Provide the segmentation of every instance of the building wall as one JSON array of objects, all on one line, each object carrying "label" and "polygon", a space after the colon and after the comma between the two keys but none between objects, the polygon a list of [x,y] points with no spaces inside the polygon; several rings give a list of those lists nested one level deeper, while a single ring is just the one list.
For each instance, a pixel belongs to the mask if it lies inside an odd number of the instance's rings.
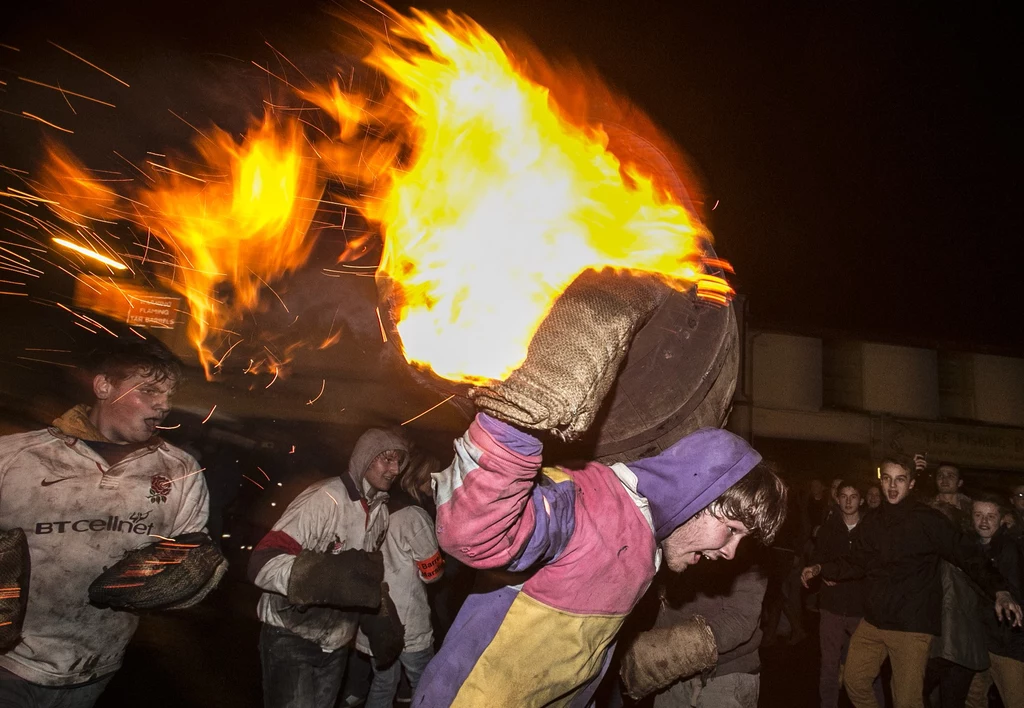
[{"label": "building wall", "polygon": [[1024,427],[1024,359],[978,354],[973,354],[973,398],[974,404],[973,417],[977,420],[989,423]]},{"label": "building wall", "polygon": [[776,409],[819,412],[822,405],[822,341],[816,338],[770,333],[759,333],[754,335],[752,348],[753,364],[753,398],[759,407]]},{"label": "building wall", "polygon": [[861,342],[863,374],[863,395],[862,408],[868,411],[921,419],[936,419],[940,416],[937,351],[914,348]]}]

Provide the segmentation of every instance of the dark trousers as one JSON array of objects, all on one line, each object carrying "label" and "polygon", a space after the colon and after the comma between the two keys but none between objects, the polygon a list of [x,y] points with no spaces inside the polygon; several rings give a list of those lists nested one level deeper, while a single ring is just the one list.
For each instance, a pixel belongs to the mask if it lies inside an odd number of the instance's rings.
[{"label": "dark trousers", "polygon": [[976,672],[946,659],[939,657],[934,657],[929,659],[925,674],[924,687],[924,705],[935,705],[930,699],[931,693],[938,687],[939,701],[938,705],[942,708],[964,708],[973,678]]},{"label": "dark trousers", "polygon": [[264,708],[333,708],[338,697],[344,674],[349,647],[344,647],[332,652],[324,652],[317,644],[285,630],[264,623],[261,630],[260,645],[264,699]]},{"label": "dark trousers", "polygon": [[91,708],[96,702],[115,674],[109,674],[89,683],[63,687],[44,686],[28,682],[5,669],[0,668],[0,708]]}]

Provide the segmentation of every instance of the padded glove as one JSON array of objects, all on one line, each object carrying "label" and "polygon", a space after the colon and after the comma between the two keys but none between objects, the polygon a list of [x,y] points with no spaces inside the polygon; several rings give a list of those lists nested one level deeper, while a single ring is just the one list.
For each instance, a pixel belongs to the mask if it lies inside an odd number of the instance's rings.
[{"label": "padded glove", "polygon": [[9,649],[18,643],[27,607],[29,584],[30,558],[26,535],[20,527],[5,531],[0,531],[0,652]]},{"label": "padded glove", "polygon": [[640,634],[623,656],[620,674],[628,696],[637,700],[651,693],[666,687],[679,679],[691,676],[716,665],[718,657],[716,640],[704,617],[698,615],[672,627],[654,629]]},{"label": "padded glove", "polygon": [[385,668],[393,663],[399,656],[404,648],[404,627],[400,619],[396,608],[390,596],[387,583],[380,583],[381,599],[379,611],[375,614],[365,613],[361,614],[359,626],[368,639],[371,651],[378,668]]},{"label": "padded glove", "polygon": [[191,606],[201,600],[217,584],[227,568],[227,561],[210,537],[206,533],[195,532],[145,545],[128,552],[122,559],[102,572],[89,586],[89,601],[96,606],[130,610],[160,610]]},{"label": "padded glove", "polygon": [[381,585],[384,573],[382,553],[357,550],[346,550],[336,554],[302,550],[293,564],[289,581],[287,597],[291,603],[298,605],[325,605],[339,607],[366,608],[377,608],[381,602]]},{"label": "padded glove", "polygon": [[558,299],[532,338],[525,362],[504,380],[487,387],[470,389],[469,395],[478,409],[494,417],[522,428],[549,431],[566,441],[578,438],[593,422],[602,402],[612,386],[634,336],[669,292],[667,287],[655,278],[589,270],[580,275]]}]

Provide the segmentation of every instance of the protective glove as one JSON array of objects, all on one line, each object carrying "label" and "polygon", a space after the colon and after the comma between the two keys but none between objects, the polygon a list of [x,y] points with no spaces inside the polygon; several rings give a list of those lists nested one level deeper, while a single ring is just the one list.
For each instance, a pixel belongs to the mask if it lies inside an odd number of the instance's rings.
[{"label": "protective glove", "polygon": [[716,639],[702,616],[695,616],[680,624],[667,628],[654,629],[640,634],[623,656],[620,674],[628,696],[637,700],[669,685],[679,679],[696,674],[715,665],[718,659]]},{"label": "protective glove", "polygon": [[404,647],[404,627],[400,619],[396,608],[390,596],[387,583],[381,583],[380,587],[381,599],[379,611],[375,614],[365,613],[360,615],[359,626],[368,639],[370,649],[378,668],[385,668],[397,660]]},{"label": "protective glove", "polygon": [[0,652],[13,647],[19,640],[27,606],[29,583],[30,558],[26,535],[20,527],[5,531],[0,531]]},{"label": "protective glove", "polygon": [[206,533],[194,532],[152,543],[130,551],[119,561],[102,572],[91,584],[88,591],[90,602],[96,606],[130,610],[159,610],[190,606],[198,602],[215,586],[226,570],[227,561],[210,537]]},{"label": "protective glove", "polygon": [[588,270],[580,275],[558,299],[532,338],[525,362],[504,380],[487,387],[470,389],[469,395],[478,409],[506,422],[526,429],[547,430],[565,440],[577,439],[592,424],[600,406],[615,380],[633,337],[668,293],[667,287],[654,278]]},{"label": "protective glove", "polygon": [[289,581],[287,597],[290,602],[297,605],[326,605],[339,607],[376,608],[381,604],[381,585],[384,573],[382,553],[357,550],[346,550],[336,554],[302,550],[293,564]]}]

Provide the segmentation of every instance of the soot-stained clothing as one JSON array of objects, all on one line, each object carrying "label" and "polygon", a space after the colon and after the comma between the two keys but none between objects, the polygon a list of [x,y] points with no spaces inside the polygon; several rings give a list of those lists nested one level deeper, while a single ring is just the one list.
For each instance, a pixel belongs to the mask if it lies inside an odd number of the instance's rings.
[{"label": "soot-stained clothing", "polygon": [[78,405],[56,420],[51,428],[0,438],[0,527],[24,529],[30,550],[31,568],[27,611],[20,643],[0,656],[0,666],[31,683],[52,686],[74,686],[113,672],[121,666],[124,651],[138,624],[138,616],[130,612],[102,609],[89,605],[88,586],[107,567],[119,561],[126,552],[167,537],[205,530],[208,518],[208,494],[205,480],[194,457],[158,438],[137,445],[117,445],[105,440],[89,420],[87,407]]},{"label": "soot-stained clothing", "polygon": [[608,665],[616,636],[624,620],[651,583],[660,562],[660,542],[750,471],[761,458],[744,441],[722,430],[699,430],[654,457],[609,467],[593,461],[580,470],[541,467],[541,442],[524,432],[480,412],[465,435],[455,442],[456,456],[452,466],[433,477],[438,514],[436,528],[441,547],[467,565],[492,572],[484,574],[484,583],[463,605],[440,650],[423,675],[412,704],[417,707],[486,705],[491,707],[580,706],[587,705]]},{"label": "soot-stained clothing", "polygon": [[374,490],[364,479],[365,470],[380,453],[390,450],[407,451],[407,442],[397,434],[382,429],[370,429],[360,437],[350,458],[347,473],[315,483],[299,494],[253,552],[248,569],[250,579],[264,591],[259,601],[257,611],[262,622],[291,632],[318,645],[325,652],[334,651],[350,643],[356,635],[358,612],[323,606],[295,606],[286,598],[294,560],[303,549],[324,553],[339,553],[347,549],[377,551],[384,541],[388,526],[387,493]]},{"label": "soot-stained clothing", "polygon": [[[397,505],[393,499],[389,506],[389,523],[385,542],[381,548],[384,560],[384,578],[404,629],[404,652],[417,652],[433,647],[433,633],[425,584],[435,582],[442,577],[444,565],[435,534],[433,521],[427,512],[418,506],[405,504]],[[372,655],[369,642],[361,631],[357,636],[356,646],[359,651]]]}]

